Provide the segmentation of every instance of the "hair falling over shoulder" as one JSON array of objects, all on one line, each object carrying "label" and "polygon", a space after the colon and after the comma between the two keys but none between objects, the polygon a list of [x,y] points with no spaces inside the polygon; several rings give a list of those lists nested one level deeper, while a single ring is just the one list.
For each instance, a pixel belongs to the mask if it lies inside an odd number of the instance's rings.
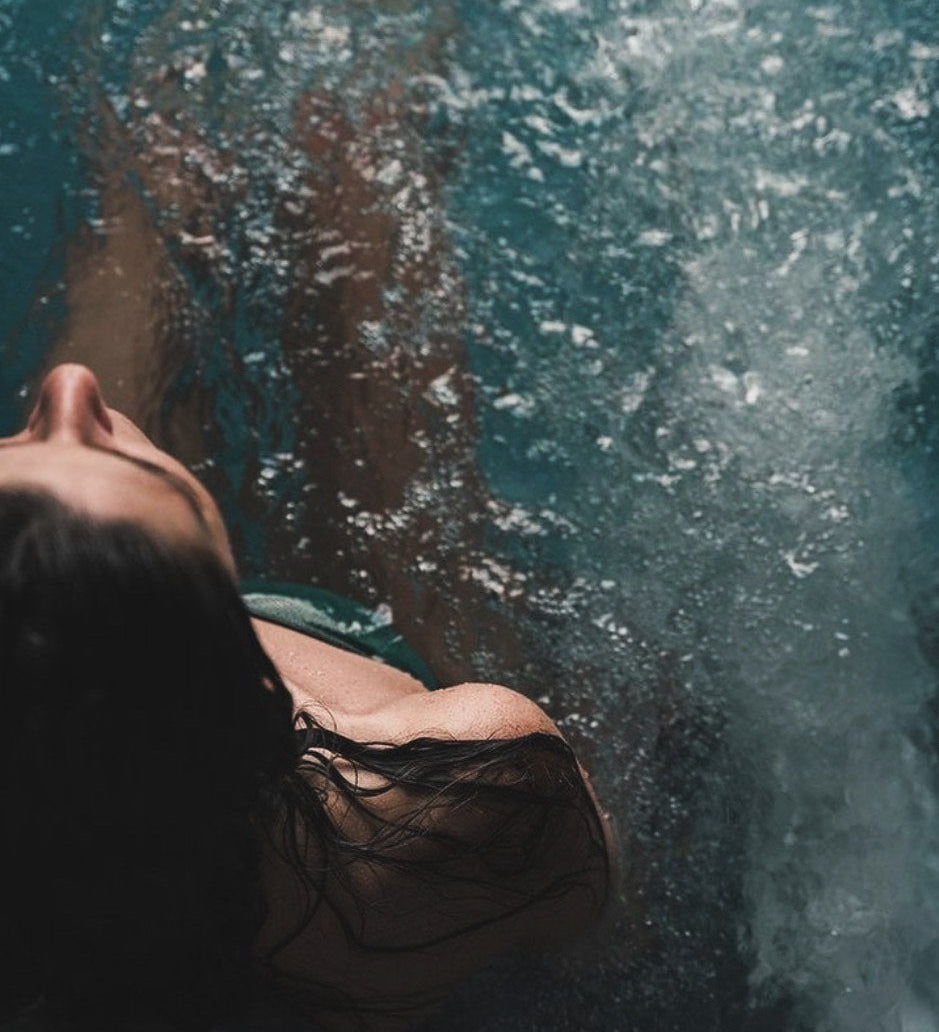
[{"label": "hair falling over shoulder", "polygon": [[[442,898],[469,881],[500,894],[501,914],[560,896],[583,872],[565,869],[533,886],[525,880],[534,855],[550,852],[563,826],[553,817],[562,808],[586,829],[592,852],[584,864],[608,872],[602,831],[567,745],[550,735],[467,743],[424,738],[399,745],[355,742],[321,727],[308,713],[294,716],[291,696],[256,636],[231,574],[208,552],[161,543],[131,524],[95,522],[39,492],[2,491],[0,498],[0,815],[8,875],[0,892],[0,1022],[39,1005],[59,1029],[128,1028],[114,1019],[143,1014],[182,1029],[203,1030],[250,1007],[256,999],[280,993],[315,1013],[317,998],[333,1009],[352,1005],[318,993],[316,969],[306,972],[304,991],[277,971],[277,956],[325,904],[360,951],[404,952],[457,936],[491,919],[486,911],[434,932],[377,940],[362,932],[340,901],[355,898],[357,871],[401,873]],[[268,910],[261,872],[262,854],[272,848],[294,871],[307,901],[281,939],[256,948]],[[362,833],[332,819],[338,797]],[[391,810],[381,802],[394,789],[400,802]]]}]

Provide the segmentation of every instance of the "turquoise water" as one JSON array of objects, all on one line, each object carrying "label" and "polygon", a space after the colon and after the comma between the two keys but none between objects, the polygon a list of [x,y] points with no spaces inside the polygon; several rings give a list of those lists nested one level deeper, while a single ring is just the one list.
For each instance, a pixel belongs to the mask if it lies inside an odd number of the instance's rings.
[{"label": "turquoise water", "polygon": [[[14,423],[35,371],[50,357],[139,354],[128,400],[153,433],[191,461],[224,502],[245,572],[308,579],[384,607],[445,676],[499,678],[542,701],[580,749],[624,836],[622,897],[595,955],[538,965],[527,993],[505,984],[492,1007],[447,1026],[501,1030],[806,1030],[926,1032],[939,1028],[939,844],[936,831],[937,369],[939,30],[931,3],[845,0],[810,7],[786,0],[307,3],[59,3],[0,2],[0,140],[4,430]],[[130,304],[137,317],[95,322],[88,298]]]}]

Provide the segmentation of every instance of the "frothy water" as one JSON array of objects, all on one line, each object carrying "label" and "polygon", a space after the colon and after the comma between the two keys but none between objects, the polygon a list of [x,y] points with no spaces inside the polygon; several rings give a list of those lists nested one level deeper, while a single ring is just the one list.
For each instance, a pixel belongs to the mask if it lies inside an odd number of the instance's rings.
[{"label": "frothy water", "polygon": [[[939,846],[935,822],[936,510],[937,133],[939,38],[930,4],[750,2],[558,0],[367,5],[190,3],[110,5],[60,28],[73,50],[62,68],[22,5],[7,4],[6,84],[20,100],[0,144],[2,174],[34,209],[29,239],[5,216],[11,391],[71,332],[60,266],[83,218],[129,220],[127,203],[110,214],[105,166],[121,158],[165,250],[167,316],[186,346],[170,355],[174,398],[201,391],[202,469],[225,500],[249,567],[305,561],[316,576],[317,513],[339,543],[332,584],[394,606],[396,619],[431,626],[406,589],[358,568],[393,550],[422,591],[482,600],[448,617],[447,633],[471,642],[481,613],[514,629],[480,646],[479,667],[539,698],[583,751],[624,837],[623,903],[603,934],[603,957],[548,968],[521,1004],[506,997],[486,1029],[750,1029],[925,1032],[939,1028]],[[367,472],[388,429],[378,410],[402,422],[399,472],[370,497]],[[332,410],[310,381],[330,375],[348,393],[384,382],[358,406]],[[336,466],[335,508],[326,501],[324,455]],[[28,185],[39,152],[59,172]],[[347,211],[317,184],[329,180],[350,200]],[[340,426],[354,416],[364,429],[346,440]],[[60,198],[58,224],[43,190]]]},{"label": "frothy water", "polygon": [[[501,52],[480,32],[479,54],[493,80],[511,85],[478,121],[499,126],[465,186],[476,218],[467,225],[479,281],[482,371],[494,394],[486,427],[512,460],[488,453],[493,481],[502,495],[527,505],[550,492],[553,511],[573,526],[566,540],[568,566],[587,582],[562,645],[571,655],[604,656],[608,674],[639,632],[679,656],[688,689],[720,702],[725,769],[712,790],[746,813],[741,933],[752,964],[748,977],[751,1008],[788,999],[789,1021],[818,1029],[933,1028],[936,883],[932,756],[918,748],[935,677],[919,648],[910,596],[922,589],[934,496],[904,438],[906,417],[929,423],[929,410],[897,406],[933,363],[930,318],[936,287],[936,219],[927,125],[935,126],[936,37],[925,7],[888,24],[881,10],[726,3],[636,5],[519,7]],[[581,43],[523,73],[527,89],[511,82],[522,52],[545,54],[544,35]],[[616,727],[617,703],[605,700],[599,727]]]}]

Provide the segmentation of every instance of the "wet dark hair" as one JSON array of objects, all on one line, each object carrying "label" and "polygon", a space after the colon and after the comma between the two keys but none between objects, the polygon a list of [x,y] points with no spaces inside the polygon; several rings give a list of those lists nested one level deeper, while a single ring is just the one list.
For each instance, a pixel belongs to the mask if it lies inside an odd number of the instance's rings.
[{"label": "wet dark hair", "polygon": [[98,1007],[173,1010],[173,1021],[201,1020],[242,1005],[252,940],[264,916],[253,822],[274,802],[279,784],[298,762],[291,699],[252,630],[231,576],[208,551],[162,543],[129,523],[98,523],[39,493],[3,491],[0,495],[0,822],[7,877],[0,892],[1,1007],[8,1013],[39,994],[61,1012],[93,1014]]},{"label": "wet dark hair", "polygon": [[[413,951],[498,919],[491,908],[425,935],[382,942],[371,938],[355,914],[357,876],[406,875],[430,904],[491,891],[499,917],[563,896],[576,884],[606,885],[608,860],[598,819],[568,747],[557,737],[537,733],[514,739],[468,742],[424,738],[398,745],[355,742],[322,726],[309,714],[292,715],[293,700],[256,636],[232,576],[207,549],[162,542],[131,523],[97,521],[38,491],[0,491],[0,825],[7,877],[0,888],[0,1021],[38,1002],[61,1028],[116,1029],[115,1018],[139,1015],[165,1020],[182,1029],[204,1029],[273,995],[307,1009],[352,1007],[341,991],[318,985],[315,969],[292,979],[276,972],[275,959],[324,905],[361,953]],[[296,875],[305,900],[286,935],[259,954],[255,946],[267,912],[262,878],[262,849],[278,855]],[[551,855],[572,825],[556,819],[560,810],[570,814],[586,844],[582,870],[566,868],[533,886],[528,875],[537,856]],[[392,819],[375,801],[394,788],[400,797]],[[332,821],[330,798],[344,799],[343,827]],[[458,812],[462,822],[439,818]]]}]

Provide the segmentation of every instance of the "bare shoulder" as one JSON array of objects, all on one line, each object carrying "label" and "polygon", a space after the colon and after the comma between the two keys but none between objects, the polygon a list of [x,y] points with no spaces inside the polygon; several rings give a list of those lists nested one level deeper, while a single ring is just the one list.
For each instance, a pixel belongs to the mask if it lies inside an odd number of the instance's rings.
[{"label": "bare shoulder", "polygon": [[[315,969],[324,983],[353,999],[358,1013],[376,1015],[356,1028],[385,1032],[388,1012],[406,1008],[417,1017],[429,1014],[455,983],[508,950],[559,943],[584,933],[598,916],[610,888],[610,853],[604,818],[583,772],[549,716],[528,697],[501,685],[470,683],[430,692],[416,692],[390,701],[374,713],[337,716],[337,729],[361,742],[375,743],[375,755],[384,759],[399,757],[408,776],[398,780],[386,761],[373,785],[367,759],[329,758],[330,770],[369,790],[354,806],[329,782],[321,783],[331,816],[340,833],[329,857],[311,856],[312,867],[333,872],[324,886],[328,904],[278,953],[274,962],[280,973],[300,979]],[[272,941],[299,910],[290,885],[295,875],[282,867],[271,871],[271,925],[268,933]],[[332,1032],[348,1032],[343,1015],[320,1011],[317,1020]]]},{"label": "bare shoulder", "polygon": [[429,692],[408,674],[381,662],[345,651],[290,629],[255,619],[253,624],[263,644],[288,685],[298,707],[304,709],[348,737],[358,740],[401,742],[421,736],[452,738],[509,738],[538,731],[556,736],[558,732],[551,720],[533,701],[507,687],[489,683],[468,683]]},{"label": "bare shoulder", "polygon": [[375,732],[379,731],[379,721],[385,736],[392,741],[406,741],[419,737],[449,738],[458,740],[516,738],[536,732],[560,737],[557,727],[538,705],[522,694],[504,686],[490,683],[466,683],[430,692],[408,695],[395,700],[376,715]]},{"label": "bare shoulder", "polygon": [[[504,794],[489,811],[477,798],[477,836],[486,840],[496,832],[506,843],[514,835],[531,852],[526,862],[530,877],[561,883],[577,871],[578,877],[569,879],[581,890],[570,894],[565,921],[559,919],[564,908],[552,908],[546,923],[535,920],[535,908],[528,914],[529,928],[543,934],[553,930],[564,937],[597,912],[606,896],[616,859],[613,831],[587,774],[546,712],[528,697],[505,686],[489,683],[467,683],[444,689],[401,697],[376,714],[369,740],[400,744],[420,739],[459,743],[489,743],[484,764],[473,777],[478,788],[513,785],[520,789],[514,800]],[[443,822],[466,820],[465,807],[440,808],[434,811]]]},{"label": "bare shoulder", "polygon": [[[554,806],[551,825],[560,830],[552,848],[541,853],[538,864],[572,863],[577,845],[595,853],[598,836],[602,861],[595,874],[606,883],[618,857],[609,817],[600,804],[587,773],[567,746],[555,723],[541,707],[525,695],[501,684],[473,682],[436,690],[411,693],[390,700],[380,708],[364,715],[336,714],[336,729],[354,740],[399,745],[426,738],[434,741],[505,743],[505,750],[494,749],[487,775],[508,782],[527,782],[533,790],[552,794]],[[530,736],[541,736],[539,746],[530,741]],[[572,805],[561,805],[566,794]],[[395,798],[393,791],[387,795],[389,802]],[[445,816],[446,809],[436,811]]]},{"label": "bare shoulder", "polygon": [[[405,742],[421,737],[461,740],[502,740],[519,739],[532,734],[540,734],[564,741],[557,727],[541,707],[526,696],[505,686],[489,683],[466,683],[454,687],[403,697],[383,710],[379,717],[388,741]],[[556,761],[566,765],[576,785],[581,786],[600,827],[608,866],[616,866],[617,850],[609,816],[601,806],[588,774],[570,752]],[[374,726],[375,738],[380,738],[380,728]]]}]

